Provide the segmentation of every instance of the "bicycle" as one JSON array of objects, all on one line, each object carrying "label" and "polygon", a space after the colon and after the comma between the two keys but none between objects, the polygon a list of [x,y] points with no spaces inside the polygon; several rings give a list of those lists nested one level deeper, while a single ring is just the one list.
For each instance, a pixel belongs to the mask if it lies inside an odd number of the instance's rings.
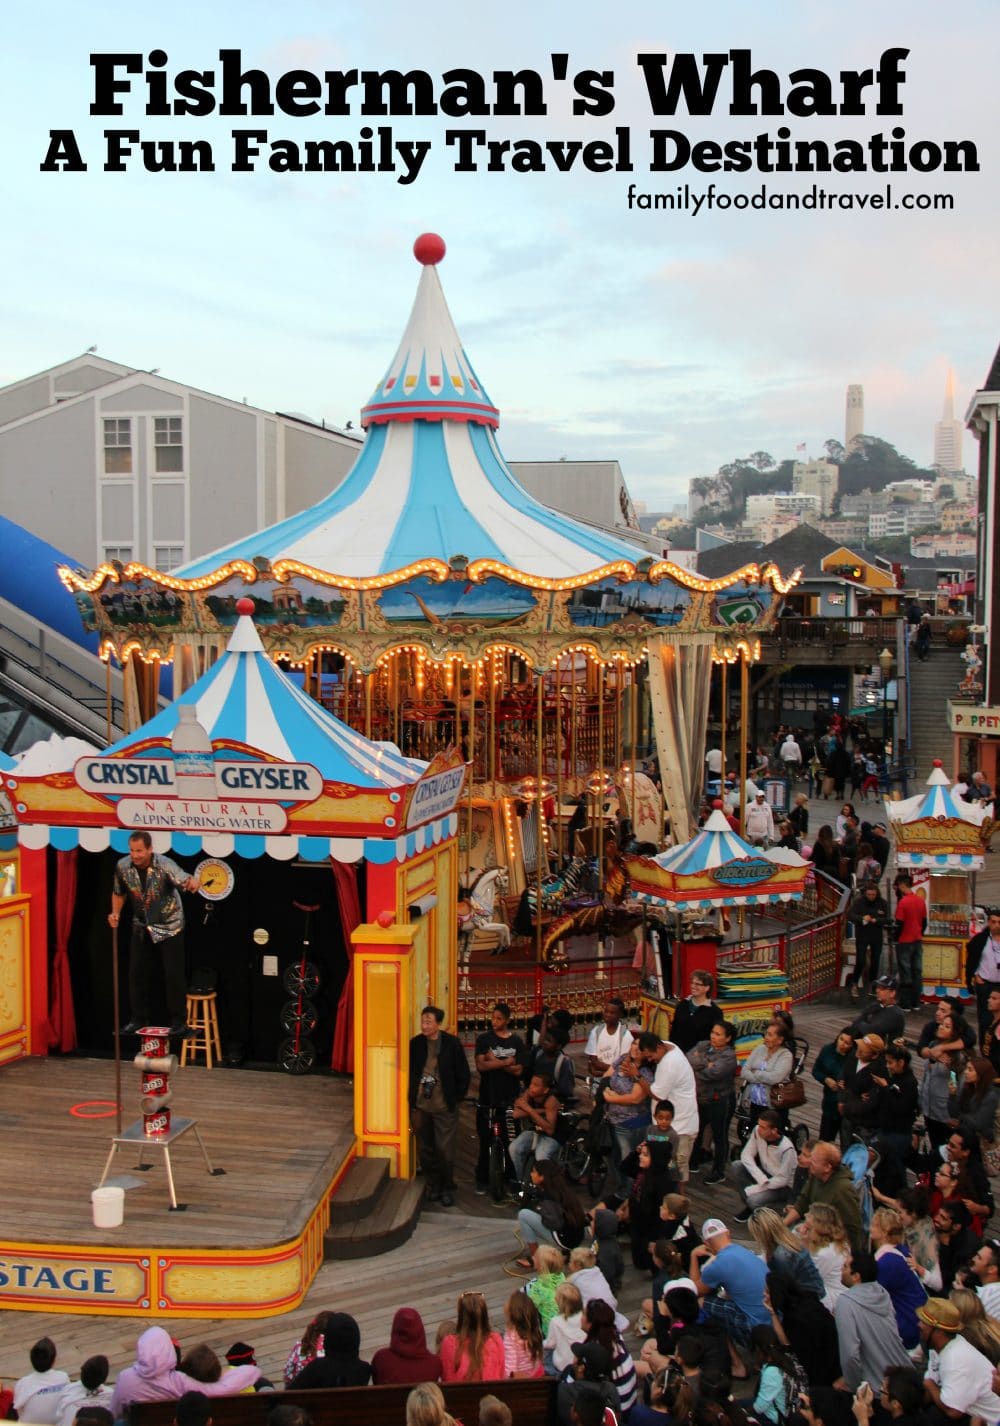
[{"label": "bicycle", "polygon": [[[594,1097],[594,1110],[588,1115],[566,1108],[560,1111],[560,1118],[567,1121],[556,1159],[568,1179],[575,1184],[585,1184],[591,1196],[599,1197],[614,1149],[613,1133],[605,1116],[603,1098],[598,1090]],[[560,1137],[559,1124],[556,1137]]]},{"label": "bicycle", "polygon": [[498,1206],[508,1200],[508,1165],[509,1159],[507,1146],[512,1138],[513,1120],[509,1106],[490,1105],[477,1102],[476,1109],[488,1115],[489,1131],[489,1143],[487,1165],[487,1187],[489,1195]]},{"label": "bicycle", "polygon": [[318,904],[293,903],[295,909],[305,913],[301,959],[287,968],[284,977],[284,988],[289,995],[295,997],[284,1004],[281,1015],[282,1028],[290,1035],[280,1043],[278,1054],[278,1065],[288,1073],[301,1074],[309,1072],[315,1064],[316,1054],[315,1046],[309,1037],[318,1023],[318,1013],[311,997],[318,992],[321,977],[318,968],[309,960],[311,916],[320,909]]}]

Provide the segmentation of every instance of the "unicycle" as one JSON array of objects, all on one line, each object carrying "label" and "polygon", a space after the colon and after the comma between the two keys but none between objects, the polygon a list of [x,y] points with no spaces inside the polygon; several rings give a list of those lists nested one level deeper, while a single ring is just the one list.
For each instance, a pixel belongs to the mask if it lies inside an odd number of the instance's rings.
[{"label": "unicycle", "polygon": [[318,1012],[311,998],[318,990],[321,981],[318,969],[309,959],[311,915],[319,909],[319,904],[293,903],[295,909],[303,912],[305,919],[300,960],[287,968],[284,975],[284,988],[291,998],[284,1005],[281,1012],[281,1025],[288,1035],[280,1044],[277,1058],[279,1066],[286,1072],[292,1074],[307,1074],[314,1066],[316,1058],[315,1046],[309,1037],[318,1023]]}]

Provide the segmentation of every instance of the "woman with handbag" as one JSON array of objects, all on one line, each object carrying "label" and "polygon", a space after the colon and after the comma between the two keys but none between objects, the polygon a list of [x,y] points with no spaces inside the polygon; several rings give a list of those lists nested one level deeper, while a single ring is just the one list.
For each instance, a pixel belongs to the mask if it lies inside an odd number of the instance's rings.
[{"label": "woman with handbag", "polygon": [[751,1127],[755,1126],[761,1112],[768,1107],[778,1108],[787,1118],[787,1103],[774,1104],[771,1094],[771,1089],[791,1080],[794,1064],[792,1051],[788,1047],[788,1032],[786,1026],[777,1020],[772,1020],[766,1027],[762,1041],[750,1054],[742,1069],[743,1082],[749,1086],[749,1102]]}]

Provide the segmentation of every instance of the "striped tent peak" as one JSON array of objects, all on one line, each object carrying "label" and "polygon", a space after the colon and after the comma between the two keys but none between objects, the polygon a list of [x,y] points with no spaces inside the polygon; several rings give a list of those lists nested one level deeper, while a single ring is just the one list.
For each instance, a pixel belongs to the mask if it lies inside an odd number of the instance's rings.
[{"label": "striped tent peak", "polygon": [[345,479],[315,505],[194,560],[172,572],[181,579],[200,579],[238,560],[267,563],[279,571],[286,563],[353,580],[392,574],[428,560],[474,564],[481,559],[541,579],[575,579],[600,571],[628,569],[649,556],[646,547],[552,509],[531,496],[511,473],[496,439],[498,414],[483,391],[457,336],[436,271],[437,242],[424,264],[414,308],[397,355],[364,414],[367,438]]},{"label": "striped tent peak", "polygon": [[225,654],[176,701],[107,750],[109,755],[124,752],[140,744],[169,742],[180,717],[180,706],[194,704],[197,720],[214,742],[242,743],[282,761],[313,764],[326,780],[365,788],[391,789],[418,781],[427,764],[401,755],[394,745],[373,742],[335,718],[276,667],[266,655],[251,617],[241,612]]},{"label": "striped tent peak", "polygon": [[663,869],[675,874],[691,874],[717,867],[734,860],[759,856],[760,852],[732,830],[723,813],[716,809],[711,812],[701,830],[689,841],[660,854],[653,860]]},{"label": "striped tent peak", "polygon": [[887,800],[885,804],[889,818],[894,822],[907,823],[930,818],[943,818],[959,820],[978,826],[983,822],[990,811],[989,807],[965,801],[952,791],[951,782],[944,771],[940,760],[935,760],[932,771],[926,780],[928,791],[900,801]]},{"label": "striped tent peak", "polygon": [[449,310],[437,272],[437,265],[445,255],[445,244],[437,234],[426,233],[416,238],[413,251],[422,271],[414,304],[399,346],[385,374],[360,416],[363,427],[394,420],[462,420],[497,427],[500,414],[490,401],[462,345]]}]

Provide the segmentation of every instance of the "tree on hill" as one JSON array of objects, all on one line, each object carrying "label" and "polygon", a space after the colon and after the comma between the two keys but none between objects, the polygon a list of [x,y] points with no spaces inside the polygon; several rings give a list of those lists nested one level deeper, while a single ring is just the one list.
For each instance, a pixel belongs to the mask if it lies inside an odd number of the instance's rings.
[{"label": "tree on hill", "polygon": [[934,480],[935,474],[932,470],[919,467],[908,457],[902,454],[891,444],[877,437],[862,435],[857,439],[851,452],[839,465],[839,496],[856,494],[865,489],[878,490],[895,481],[914,478]]}]

